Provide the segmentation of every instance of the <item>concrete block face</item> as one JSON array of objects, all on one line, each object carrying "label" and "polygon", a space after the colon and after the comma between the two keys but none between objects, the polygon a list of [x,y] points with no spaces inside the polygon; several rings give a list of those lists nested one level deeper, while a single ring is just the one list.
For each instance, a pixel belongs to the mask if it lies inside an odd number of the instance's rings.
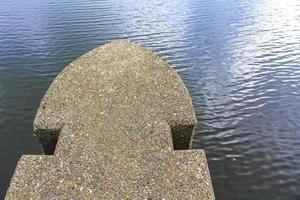
[{"label": "concrete block face", "polygon": [[18,163],[6,196],[6,200],[39,199],[194,199],[213,200],[214,196],[205,154],[202,150],[189,150],[191,141],[196,124],[196,119],[190,95],[177,73],[165,62],[149,50],[130,42],[122,40],[110,43],[90,51],[74,61],[61,72],[52,83],[41,102],[34,120],[34,131],[44,149],[45,155],[27,155],[22,157]]}]

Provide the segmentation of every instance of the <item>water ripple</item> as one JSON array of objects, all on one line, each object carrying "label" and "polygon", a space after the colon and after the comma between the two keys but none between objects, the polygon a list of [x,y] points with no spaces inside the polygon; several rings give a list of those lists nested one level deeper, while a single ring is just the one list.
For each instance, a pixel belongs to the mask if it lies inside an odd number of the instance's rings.
[{"label": "water ripple", "polygon": [[89,0],[71,1],[27,1],[14,0],[0,2],[0,79],[0,153],[0,173],[0,194],[3,196],[16,163],[21,154],[40,153],[40,148],[32,133],[32,120],[39,101],[53,79],[63,67],[85,52],[111,40],[128,38],[153,50],[174,67],[180,74],[192,95],[199,122],[193,145],[206,150],[217,199],[300,199],[300,175],[300,125],[298,121],[300,114],[300,2],[295,0],[246,1],[222,0],[211,1],[205,0],[145,1],[139,2],[131,0],[93,1]]}]

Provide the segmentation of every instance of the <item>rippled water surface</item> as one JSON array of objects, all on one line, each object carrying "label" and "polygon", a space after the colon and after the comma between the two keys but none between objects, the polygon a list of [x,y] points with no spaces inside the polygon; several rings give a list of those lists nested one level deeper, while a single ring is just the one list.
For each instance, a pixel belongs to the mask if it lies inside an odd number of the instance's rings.
[{"label": "rippled water surface", "polygon": [[199,122],[193,147],[206,149],[210,170],[217,199],[227,200],[238,199],[274,200],[279,199],[295,200],[300,198],[300,0],[263,0],[259,1],[249,0],[168,0],[140,1],[128,0],[94,1],[90,0],[60,1],[48,0],[32,1],[10,0],[0,2],[0,180],[1,198],[5,193],[17,161],[22,154],[40,154],[41,149],[32,131],[32,121],[39,102],[52,80],[65,65],[89,50],[115,39],[127,38],[151,49],[168,61],[180,74],[192,95]]}]

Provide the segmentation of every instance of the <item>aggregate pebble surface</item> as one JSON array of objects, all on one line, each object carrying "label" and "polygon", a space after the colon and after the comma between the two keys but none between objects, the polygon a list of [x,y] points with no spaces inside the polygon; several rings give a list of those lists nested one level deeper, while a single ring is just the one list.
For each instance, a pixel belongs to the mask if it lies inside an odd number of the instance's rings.
[{"label": "aggregate pebble surface", "polygon": [[196,123],[196,119],[191,98],[178,74],[165,62],[152,52],[140,46],[125,40],[110,43],[90,51],[74,61],[62,71],[52,83],[42,100],[34,121],[34,130],[44,148],[45,153],[54,155],[23,155],[19,161],[6,196],[6,200],[49,199],[53,200],[66,199],[187,199],[214,200],[214,194],[204,150],[190,150],[189,146]]}]

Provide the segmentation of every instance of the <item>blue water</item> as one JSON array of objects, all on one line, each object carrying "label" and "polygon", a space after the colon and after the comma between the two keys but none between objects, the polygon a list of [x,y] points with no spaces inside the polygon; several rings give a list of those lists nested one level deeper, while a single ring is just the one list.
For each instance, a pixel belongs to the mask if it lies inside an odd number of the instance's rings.
[{"label": "blue water", "polygon": [[164,0],[145,1],[121,0],[101,1],[83,0],[63,1],[46,0],[32,1],[11,0],[0,2],[0,198],[4,196],[17,161],[22,154],[41,154],[41,148],[33,134],[32,121],[41,98],[55,76],[70,62],[89,50],[115,39],[128,39],[151,49],[172,65],[182,77],[192,96],[198,119],[198,127],[193,144],[194,148],[202,148],[206,151],[215,192],[217,199],[228,200],[236,199],[263,200],[275,200],[280,199],[295,200],[300,199],[300,43],[300,0],[238,0]]}]

